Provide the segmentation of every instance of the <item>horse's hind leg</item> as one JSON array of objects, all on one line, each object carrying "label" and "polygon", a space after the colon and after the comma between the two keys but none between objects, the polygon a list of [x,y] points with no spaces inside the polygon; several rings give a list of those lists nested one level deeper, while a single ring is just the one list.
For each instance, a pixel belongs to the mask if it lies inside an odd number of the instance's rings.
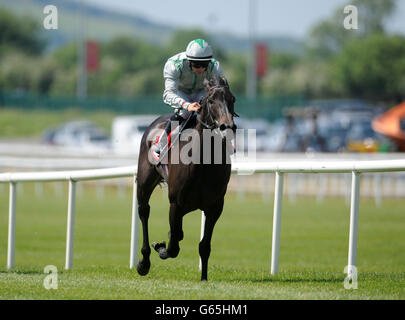
[{"label": "horse's hind leg", "polygon": [[152,168],[148,173],[148,175],[142,174],[138,175],[137,197],[138,201],[138,213],[142,224],[143,236],[143,243],[141,251],[143,258],[139,260],[137,266],[137,270],[140,275],[144,275],[148,274],[150,267],[150,256],[151,250],[149,245],[148,222],[150,211],[149,200],[152,193],[154,189],[160,180],[159,176],[156,173]]}]

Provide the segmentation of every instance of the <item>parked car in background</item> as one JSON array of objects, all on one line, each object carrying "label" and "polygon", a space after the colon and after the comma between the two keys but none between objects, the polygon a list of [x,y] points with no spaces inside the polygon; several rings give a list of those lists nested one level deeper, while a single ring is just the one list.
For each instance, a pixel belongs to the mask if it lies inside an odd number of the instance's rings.
[{"label": "parked car in background", "polygon": [[90,121],[80,120],[65,123],[57,127],[48,129],[43,133],[42,142],[48,144],[69,147],[75,147],[85,149],[98,150],[108,149],[112,146],[109,137],[104,129],[98,127]]},{"label": "parked car in background", "polygon": [[112,126],[111,136],[112,144],[112,148],[115,153],[123,155],[131,155],[139,153],[140,144],[143,134],[146,130],[149,125],[159,116],[157,115],[134,115],[132,116],[120,116],[113,119]]},{"label": "parked car in background", "polygon": [[[261,119],[254,119],[234,118],[235,123],[238,129],[243,129],[244,136],[243,141],[236,139],[236,149],[245,151],[249,150],[262,151],[268,151],[271,143],[269,140],[271,128],[270,124],[268,121]],[[254,130],[256,139],[256,145],[254,146],[252,142],[249,144],[249,129]]]},{"label": "parked car in background", "polygon": [[315,107],[299,108],[289,108],[284,111],[285,119],[276,121],[272,126],[271,136],[269,140],[273,142],[273,146],[271,151],[286,152],[381,152],[388,151],[392,152],[397,151],[395,144],[387,138],[373,130],[372,125],[372,121],[376,116],[382,112],[381,108],[358,103],[356,104],[344,103],[340,105],[328,106],[319,105]]},{"label": "parked car in background", "polygon": [[284,119],[280,119],[270,124],[270,128],[269,133],[267,139],[268,142],[266,151],[271,152],[279,152],[281,149],[284,143],[285,139],[285,121]]}]

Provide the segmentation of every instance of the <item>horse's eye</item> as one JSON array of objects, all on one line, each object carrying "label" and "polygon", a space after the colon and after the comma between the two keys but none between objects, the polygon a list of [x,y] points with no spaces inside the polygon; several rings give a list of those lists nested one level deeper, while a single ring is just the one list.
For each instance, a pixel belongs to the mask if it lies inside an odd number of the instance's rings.
[{"label": "horse's eye", "polygon": [[214,103],[214,100],[211,98],[209,98],[208,101],[211,105],[212,104]]}]

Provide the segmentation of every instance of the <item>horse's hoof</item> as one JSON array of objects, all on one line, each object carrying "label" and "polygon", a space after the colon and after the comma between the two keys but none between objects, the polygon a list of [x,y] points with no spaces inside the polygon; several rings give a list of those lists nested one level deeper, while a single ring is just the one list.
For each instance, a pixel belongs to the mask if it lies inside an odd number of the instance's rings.
[{"label": "horse's hoof", "polygon": [[143,259],[139,261],[137,265],[137,271],[139,275],[143,276],[147,275],[150,269],[151,263],[150,265],[150,261],[145,262]]},{"label": "horse's hoof", "polygon": [[151,244],[152,246],[155,250],[155,251],[160,252],[158,251],[162,248],[166,248],[166,242],[164,241],[160,242],[154,242]]},{"label": "horse's hoof", "polygon": [[152,243],[152,247],[158,252],[161,259],[167,259],[168,256],[166,248],[166,243],[167,242],[163,241],[159,243],[155,243],[157,242]]},{"label": "horse's hoof", "polygon": [[168,256],[167,251],[165,248],[163,248],[159,250],[159,254],[160,258],[164,260],[167,259]]},{"label": "horse's hoof", "polygon": [[173,246],[170,248],[168,248],[167,252],[168,256],[170,256],[172,258],[176,258],[178,256],[180,249],[180,247],[178,246]]}]

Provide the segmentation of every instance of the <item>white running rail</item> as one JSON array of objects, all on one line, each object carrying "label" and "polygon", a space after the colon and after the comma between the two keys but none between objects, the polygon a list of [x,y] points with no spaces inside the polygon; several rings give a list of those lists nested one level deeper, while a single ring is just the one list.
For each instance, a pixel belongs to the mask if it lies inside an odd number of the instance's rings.
[{"label": "white running rail", "polygon": [[132,268],[137,258],[136,254],[138,241],[138,231],[139,225],[137,216],[136,193],[136,178],[137,166],[130,166],[126,167],[122,167],[102,169],[67,171],[37,172],[7,173],[0,174],[0,183],[9,183],[10,187],[9,200],[9,212],[8,243],[7,268],[10,269],[14,267],[15,247],[16,206],[17,182],[44,182],[69,181],[68,211],[67,216],[66,251],[65,270],[72,269],[73,265],[74,232],[76,187],[76,181],[117,178],[124,177],[133,177],[134,181],[133,196],[131,240],[131,260],[130,267]]},{"label": "white running rail", "polygon": [[[352,276],[351,272],[356,265],[359,204],[360,180],[361,173],[372,172],[386,172],[405,171],[405,159],[395,160],[353,161],[290,161],[236,162],[232,164],[232,172],[239,174],[276,173],[273,218],[273,230],[271,264],[271,274],[278,273],[283,190],[283,181],[284,173],[352,173],[349,245],[348,254],[348,277]],[[0,173],[0,183],[10,183],[8,245],[7,268],[14,268],[16,211],[16,204],[17,182],[40,182],[69,181],[68,214],[65,269],[72,269],[73,263],[73,255],[75,204],[75,183],[79,181],[125,177],[133,177],[133,196],[130,253],[130,269],[134,268],[136,264],[138,251],[139,223],[138,210],[136,195],[136,166],[114,168],[68,171],[8,173]],[[202,219],[201,233],[204,223],[204,219]]]}]

